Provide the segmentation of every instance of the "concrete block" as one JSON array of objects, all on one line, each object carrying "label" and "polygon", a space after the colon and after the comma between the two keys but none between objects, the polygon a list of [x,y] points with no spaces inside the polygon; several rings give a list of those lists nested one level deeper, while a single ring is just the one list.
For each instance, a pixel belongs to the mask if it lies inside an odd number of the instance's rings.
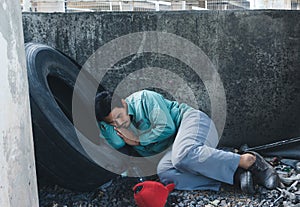
[{"label": "concrete block", "polygon": [[15,0],[0,0],[0,66],[1,64],[0,86],[1,90],[0,95],[0,128],[1,132],[0,145],[0,206],[7,207],[12,207],[23,206],[34,207],[38,206],[37,186],[33,144],[31,122],[27,76],[24,49],[24,41],[22,33],[21,11],[19,1]]}]

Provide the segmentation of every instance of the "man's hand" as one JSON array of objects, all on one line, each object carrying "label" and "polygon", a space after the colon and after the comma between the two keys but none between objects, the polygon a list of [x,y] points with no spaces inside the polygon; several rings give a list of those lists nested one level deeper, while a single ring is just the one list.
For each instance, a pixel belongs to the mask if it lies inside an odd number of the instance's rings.
[{"label": "man's hand", "polygon": [[125,128],[119,128],[115,127],[113,128],[117,131],[117,135],[121,137],[124,141],[126,143],[129,145],[134,146],[136,146],[140,144],[139,139],[133,132]]}]

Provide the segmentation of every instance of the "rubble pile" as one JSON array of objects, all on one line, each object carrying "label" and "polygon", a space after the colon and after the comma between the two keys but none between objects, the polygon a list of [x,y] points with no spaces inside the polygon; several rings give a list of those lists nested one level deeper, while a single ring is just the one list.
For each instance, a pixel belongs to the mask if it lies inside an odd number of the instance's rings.
[{"label": "rubble pile", "polygon": [[[285,159],[276,158],[266,158],[274,167],[278,173],[281,179],[281,185],[276,189],[272,190],[268,190],[260,186],[256,186],[256,193],[253,195],[244,194],[237,187],[224,184],[219,192],[207,191],[173,191],[169,196],[166,206],[167,207],[175,206],[173,207],[214,207],[218,206],[227,207],[240,207],[244,206],[263,207],[300,207],[300,161]],[[125,178],[120,176],[114,180],[100,187],[92,192],[87,192],[83,193],[70,191],[57,186],[44,186],[39,189],[40,206],[45,207],[124,207],[132,207],[136,206],[133,197],[132,187],[138,182],[136,178]],[[157,177],[153,176],[151,180],[157,180]]]}]

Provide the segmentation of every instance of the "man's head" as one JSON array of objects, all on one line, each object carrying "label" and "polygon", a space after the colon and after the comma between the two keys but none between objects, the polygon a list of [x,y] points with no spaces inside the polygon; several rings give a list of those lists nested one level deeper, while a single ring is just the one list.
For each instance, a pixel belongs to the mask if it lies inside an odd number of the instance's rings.
[{"label": "man's head", "polygon": [[98,121],[104,121],[109,124],[116,127],[121,128],[128,128],[130,124],[130,117],[128,114],[128,109],[126,101],[122,99],[116,95],[114,95],[110,92],[106,91],[102,91],[96,95],[95,103],[96,117]]}]

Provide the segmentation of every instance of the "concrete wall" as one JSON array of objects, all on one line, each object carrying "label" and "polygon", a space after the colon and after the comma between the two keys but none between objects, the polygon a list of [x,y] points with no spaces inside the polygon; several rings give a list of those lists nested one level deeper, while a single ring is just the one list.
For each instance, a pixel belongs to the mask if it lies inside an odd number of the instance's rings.
[{"label": "concrete wall", "polygon": [[[232,145],[237,146],[246,142],[251,146],[299,136],[300,132],[300,57],[300,12],[296,11],[223,11],[175,12],[117,13],[40,14],[24,13],[23,18],[25,42],[35,42],[48,44],[62,51],[82,64],[100,47],[110,41],[127,34],[144,31],[155,31],[172,33],[184,38],[196,45],[208,56],[216,68],[224,85],[227,104],[224,109],[227,116],[221,142]],[[121,61],[104,76],[103,85],[112,91],[128,75],[142,68],[149,67],[157,67],[166,69],[180,76],[186,83],[196,96],[200,108],[211,115],[211,105],[208,93],[200,77],[182,61],[165,55],[151,54],[141,54],[137,56],[131,56]],[[190,98],[183,85],[175,83],[174,87],[178,96],[185,100]],[[132,84],[128,84],[124,87],[133,88],[138,87],[133,79]],[[154,73],[149,79],[156,79]],[[162,83],[155,88],[161,87],[166,83]],[[120,52],[116,46],[116,53]]]},{"label": "concrete wall", "polygon": [[38,206],[37,187],[35,166],[30,113],[28,88],[23,39],[21,19],[21,13],[19,1],[15,0],[0,0],[0,63],[1,67],[0,84],[0,118],[0,128],[1,132],[0,145],[0,206],[5,207],[28,206],[33,207]]}]

